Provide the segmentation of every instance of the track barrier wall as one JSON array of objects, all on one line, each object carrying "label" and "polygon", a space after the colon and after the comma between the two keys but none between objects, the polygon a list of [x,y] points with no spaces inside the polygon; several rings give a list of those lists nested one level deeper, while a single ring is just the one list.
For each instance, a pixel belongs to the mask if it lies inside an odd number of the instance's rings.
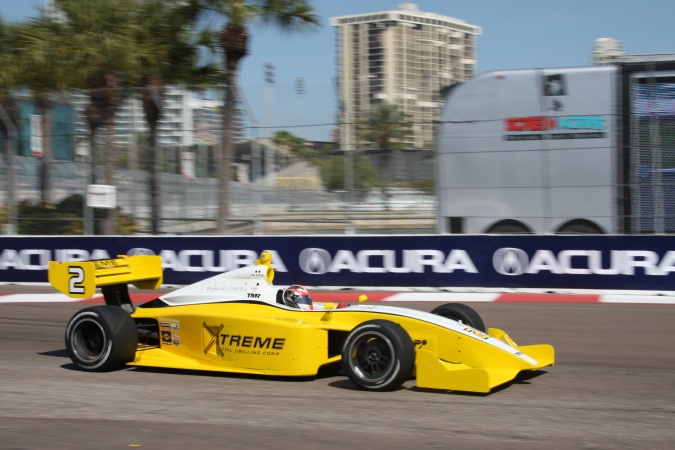
[{"label": "track barrier wall", "polygon": [[665,236],[465,236],[443,235],[365,235],[361,236],[247,236],[225,237],[204,236],[154,237],[0,237],[0,283],[46,283],[49,260],[65,261],[109,258],[121,254],[157,254],[163,257],[165,285],[189,284],[219,273],[252,264],[262,250],[272,252],[277,284],[299,283],[314,286],[354,287],[361,286],[386,287],[560,289],[675,291],[675,237]]}]

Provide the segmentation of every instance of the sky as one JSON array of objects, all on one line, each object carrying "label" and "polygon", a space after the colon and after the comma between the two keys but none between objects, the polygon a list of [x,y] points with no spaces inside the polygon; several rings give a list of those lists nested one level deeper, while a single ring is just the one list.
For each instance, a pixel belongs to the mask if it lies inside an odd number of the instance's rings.
[{"label": "sky", "polygon": [[[477,41],[478,73],[496,70],[581,66],[589,65],[593,43],[597,38],[609,37],[622,41],[626,53],[675,53],[675,1],[671,0],[448,0],[417,0],[418,10],[457,18],[483,29]],[[337,107],[335,83],[337,75],[335,29],[330,26],[330,18],[335,16],[395,10],[402,1],[390,0],[309,0],[322,23],[313,33],[289,34],[270,28],[251,28],[250,53],[241,63],[240,85],[249,105],[251,122],[261,127],[254,135],[266,136],[272,128],[285,129],[306,139],[329,140],[331,125],[320,125],[335,123]],[[45,5],[43,0],[0,0],[0,16],[7,22],[22,21],[37,15],[36,7]],[[264,81],[263,69],[266,62],[274,66],[274,85],[271,89]],[[298,77],[304,78],[305,95],[297,95],[295,85]]]}]

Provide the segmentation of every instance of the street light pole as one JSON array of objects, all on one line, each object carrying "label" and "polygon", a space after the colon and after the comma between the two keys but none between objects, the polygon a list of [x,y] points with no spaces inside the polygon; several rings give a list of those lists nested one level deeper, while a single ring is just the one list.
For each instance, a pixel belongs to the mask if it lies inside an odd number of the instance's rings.
[{"label": "street light pole", "polygon": [[304,119],[304,103],[305,85],[305,81],[303,77],[296,77],[295,82],[295,88],[298,99],[298,107],[297,116],[298,114],[297,121],[299,126],[303,125]]},{"label": "street light pole", "polygon": [[[270,144],[273,134],[274,112],[274,66],[270,63],[264,63],[264,79],[267,85],[266,94],[266,124],[268,133],[267,133]],[[273,165],[273,148],[269,144],[265,150],[265,176],[269,177],[270,185],[274,186],[272,175]]]}]

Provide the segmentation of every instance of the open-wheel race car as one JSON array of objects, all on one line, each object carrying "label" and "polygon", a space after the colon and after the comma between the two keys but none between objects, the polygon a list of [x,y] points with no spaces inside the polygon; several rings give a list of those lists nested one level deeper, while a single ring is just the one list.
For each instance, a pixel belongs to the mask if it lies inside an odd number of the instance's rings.
[{"label": "open-wheel race car", "polygon": [[546,344],[518,346],[501,329],[486,329],[478,313],[464,304],[448,303],[426,312],[406,308],[364,303],[363,295],[356,304],[315,303],[302,286],[278,287],[273,284],[274,274],[270,253],[263,252],[254,265],[223,273],[175,290],[135,307],[128,293],[128,284],[144,289],[159,289],[163,279],[161,257],[153,255],[118,256],[114,259],[70,262],[50,262],[48,274],[50,283],[61,292],[76,298],[91,298],[99,287],[107,304],[85,308],[73,315],[66,327],[65,338],[68,354],[78,368],[88,371],[107,371],[129,366],[141,366],[278,376],[315,376],[323,370],[341,369],[357,387],[374,391],[392,390],[414,376],[417,387],[487,393],[493,388],[513,380],[521,371],[534,371],[554,364],[554,349]]}]

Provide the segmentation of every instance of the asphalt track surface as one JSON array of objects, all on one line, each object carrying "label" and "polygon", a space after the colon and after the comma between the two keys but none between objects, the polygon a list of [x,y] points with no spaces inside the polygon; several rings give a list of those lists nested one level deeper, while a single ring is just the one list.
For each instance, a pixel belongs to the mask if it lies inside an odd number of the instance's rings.
[{"label": "asphalt track surface", "polygon": [[[673,448],[675,437],[675,305],[642,304],[530,303],[471,303],[488,325],[505,329],[518,344],[549,343],[556,348],[556,366],[520,378],[485,395],[417,389],[411,379],[401,389],[383,394],[357,390],[344,376],[286,379],[195,372],[133,368],[107,373],[86,373],[75,369],[64,349],[64,327],[71,314],[87,305],[72,303],[0,303],[0,449],[177,449],[214,447],[234,449],[349,448],[391,448],[532,449],[551,448],[594,449]],[[429,310],[439,303],[397,303],[393,305]]]}]

